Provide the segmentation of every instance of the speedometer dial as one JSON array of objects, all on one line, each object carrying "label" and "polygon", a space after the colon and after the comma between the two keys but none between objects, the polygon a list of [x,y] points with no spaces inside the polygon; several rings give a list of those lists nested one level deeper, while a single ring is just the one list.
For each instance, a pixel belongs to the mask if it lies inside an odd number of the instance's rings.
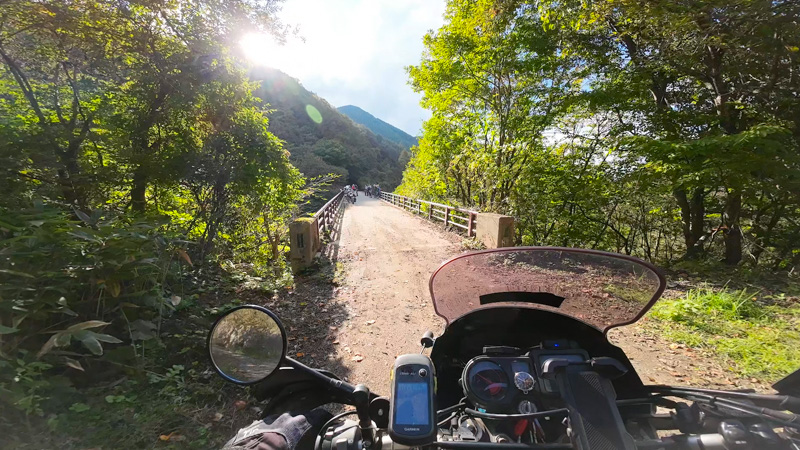
[{"label": "speedometer dial", "polygon": [[505,371],[496,363],[489,361],[480,361],[470,367],[467,376],[470,391],[480,399],[489,402],[495,402],[504,398],[508,390],[509,383]]}]

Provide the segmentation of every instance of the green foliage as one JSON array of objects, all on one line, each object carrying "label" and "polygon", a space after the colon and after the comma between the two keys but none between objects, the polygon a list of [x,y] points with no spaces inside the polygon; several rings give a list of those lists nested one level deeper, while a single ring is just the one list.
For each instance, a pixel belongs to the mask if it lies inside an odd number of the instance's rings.
[{"label": "green foliage", "polygon": [[704,348],[724,358],[735,372],[743,376],[775,381],[794,371],[800,363],[800,356],[797,351],[800,341],[800,308],[796,305],[788,307],[762,304],[770,299],[762,299],[747,290],[733,291],[724,289],[696,289],[679,298],[660,300],[649,315],[658,321],[658,329],[670,339],[698,348]]},{"label": "green foliage", "polygon": [[424,125],[424,135],[406,167],[398,193],[513,215],[517,218],[518,243],[599,248],[630,254],[665,263],[694,258],[722,259],[731,266],[744,262],[788,271],[800,261],[797,250],[800,179],[800,103],[797,99],[799,62],[794,46],[785,43],[800,40],[800,28],[793,19],[800,11],[796,4],[763,1],[736,3],[718,1],[678,4],[667,0],[642,3],[623,0],[601,2],[561,1],[449,1],[443,27],[425,36],[425,51],[419,64],[409,68],[410,81],[433,116]]},{"label": "green foliage", "polygon": [[[210,1],[12,0],[3,2],[0,26],[0,196],[0,377],[1,433],[19,437],[45,421],[65,439],[54,446],[72,446],[72,434],[95,435],[98,440],[74,446],[152,446],[162,429],[141,432],[138,423],[155,428],[182,403],[199,409],[220,399],[203,389],[198,364],[204,357],[202,335],[188,341],[171,330],[178,325],[205,334],[207,312],[219,312],[200,294],[249,279],[274,289],[292,283],[286,261],[288,225],[315,190],[324,188],[329,178],[308,180],[291,164],[283,143],[274,135],[262,101],[253,94],[257,88],[228,47],[245,31],[271,31],[280,40],[283,27],[275,18],[277,1],[217,0]],[[113,438],[114,427],[108,417],[125,416],[125,431],[134,441]],[[205,427],[195,446],[218,444]],[[155,400],[131,393],[144,383]],[[189,407],[178,410],[184,419],[193,415]],[[135,408],[151,408],[137,417]]]}]

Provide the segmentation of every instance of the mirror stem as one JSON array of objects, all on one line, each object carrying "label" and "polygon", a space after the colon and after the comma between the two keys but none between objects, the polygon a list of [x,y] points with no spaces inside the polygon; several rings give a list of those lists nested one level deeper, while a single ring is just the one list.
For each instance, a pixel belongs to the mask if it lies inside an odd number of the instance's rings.
[{"label": "mirror stem", "polygon": [[327,376],[317,370],[287,356],[285,360],[286,365],[290,366],[298,370],[300,370],[311,375],[317,379],[322,383],[330,386],[341,393],[345,394],[346,398],[351,399],[355,403],[354,395],[355,387],[352,385],[344,381],[335,379]]},{"label": "mirror stem", "polygon": [[370,392],[369,388],[363,384],[359,384],[355,388],[353,395],[354,399],[354,404],[359,420],[359,424],[364,442],[369,442],[368,447],[374,441],[374,431],[370,415],[370,401],[369,403]]}]

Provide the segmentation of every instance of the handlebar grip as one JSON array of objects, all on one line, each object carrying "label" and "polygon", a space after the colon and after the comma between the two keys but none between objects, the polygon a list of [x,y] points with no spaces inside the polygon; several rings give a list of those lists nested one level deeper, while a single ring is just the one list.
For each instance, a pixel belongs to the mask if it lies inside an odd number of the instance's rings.
[{"label": "handlebar grip", "polygon": [[722,435],[718,433],[709,433],[711,434],[689,435],[681,435],[662,438],[662,442],[675,444],[671,447],[683,450],[728,450],[725,446],[725,441]]}]

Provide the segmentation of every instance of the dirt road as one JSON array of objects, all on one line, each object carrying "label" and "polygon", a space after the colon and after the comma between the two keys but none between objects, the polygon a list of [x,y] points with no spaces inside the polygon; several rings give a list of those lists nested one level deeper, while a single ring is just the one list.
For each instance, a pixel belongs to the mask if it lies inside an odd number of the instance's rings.
[{"label": "dirt road", "polygon": [[367,197],[362,192],[354,205],[347,205],[341,228],[341,237],[338,243],[338,261],[343,264],[345,279],[335,298],[346,303],[351,318],[338,330],[338,355],[349,370],[350,381],[367,384],[377,393],[388,394],[390,369],[397,355],[419,351],[419,339],[427,329],[439,335],[443,330],[443,321],[435,314],[428,290],[428,280],[432,271],[445,260],[461,252],[461,237],[443,231],[432,224],[379,200]]},{"label": "dirt road", "polygon": [[[444,323],[434,312],[428,289],[429,274],[445,260],[462,252],[460,235],[445,232],[442,228],[388,204],[361,194],[354,205],[347,204],[341,224],[341,236],[328,252],[337,263],[337,272],[344,277],[329,296],[321,295],[306,283],[295,295],[306,297],[313,295],[301,292],[310,288],[317,299],[327,298],[322,315],[308,310],[298,320],[319,324],[321,335],[296,344],[293,351],[307,352],[306,357],[322,357],[327,361],[323,364],[335,372],[346,376],[350,382],[367,384],[376,394],[389,395],[389,371],[397,355],[419,351],[419,338],[428,329],[440,335]],[[626,351],[644,382],[707,386],[730,388],[734,386],[764,388],[757,380],[737,380],[730,372],[700,352],[671,344],[638,324],[612,332],[611,339]]]}]

